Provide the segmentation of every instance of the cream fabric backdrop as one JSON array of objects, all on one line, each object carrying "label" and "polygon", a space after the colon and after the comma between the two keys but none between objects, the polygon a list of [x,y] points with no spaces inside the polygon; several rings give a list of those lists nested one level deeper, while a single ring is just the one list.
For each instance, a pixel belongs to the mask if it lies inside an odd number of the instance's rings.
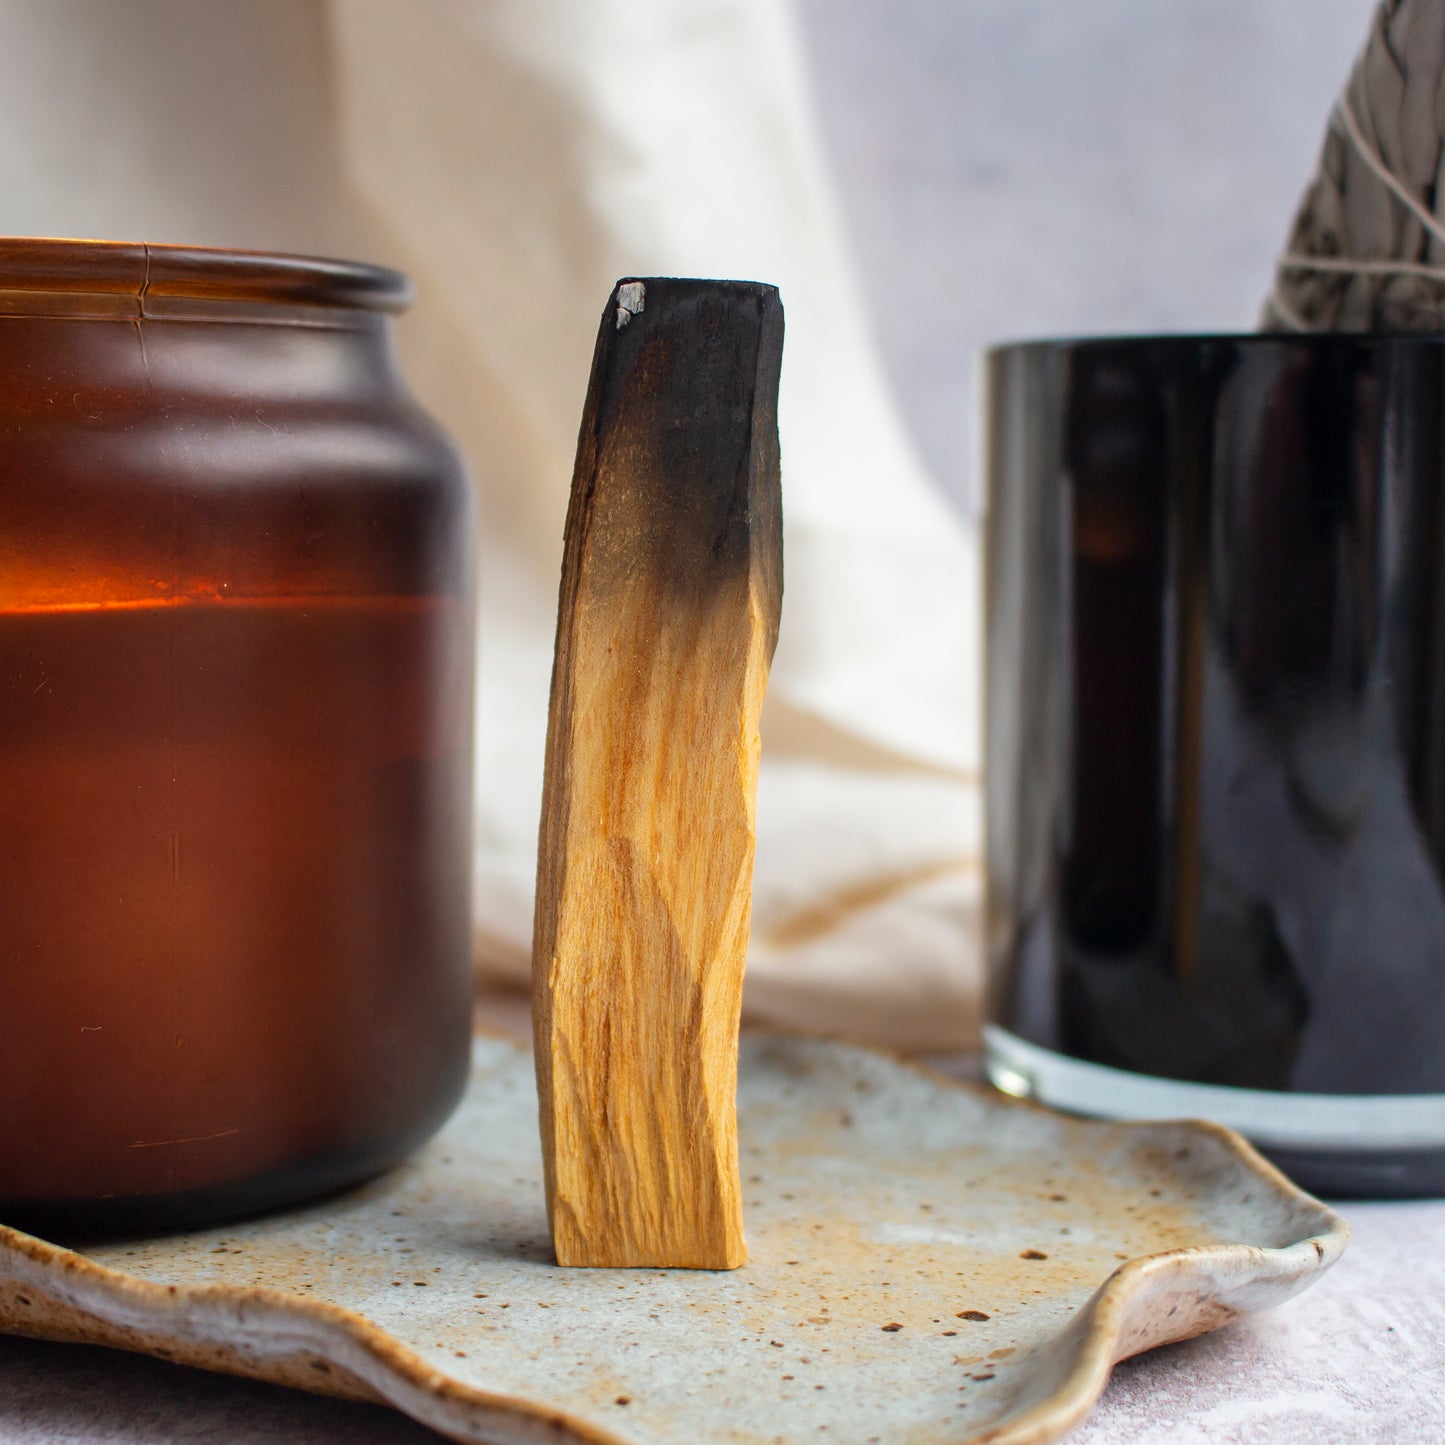
[{"label": "cream fabric backdrop", "polygon": [[787,565],[783,628],[765,720],[753,941],[746,998],[753,1017],[924,1048],[959,1046],[972,1037],[979,972],[979,807],[976,696],[978,581],[974,541],[936,497],[890,405],[863,321],[864,292],[887,305],[891,276],[854,277],[841,238],[790,12],[783,0],[47,0],[0,0],[1,226],[3,230],[329,252],[395,263],[416,278],[420,298],[402,333],[409,377],[467,452],[482,498],[477,873],[477,963],[485,978],[522,982],[527,974],[536,825],[561,534],[573,447],[598,315],[615,278],[629,273],[739,276],[778,283],[788,316],[781,408]]}]

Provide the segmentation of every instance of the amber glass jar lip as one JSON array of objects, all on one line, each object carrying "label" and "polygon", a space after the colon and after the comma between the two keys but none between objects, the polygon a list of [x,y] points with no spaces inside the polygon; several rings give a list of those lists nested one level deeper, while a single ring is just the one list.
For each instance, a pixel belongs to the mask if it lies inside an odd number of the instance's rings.
[{"label": "amber glass jar lip", "polygon": [[144,314],[147,300],[164,298],[354,309],[394,313],[404,310],[412,298],[411,282],[403,273],[387,267],[332,258],[220,248],[86,239],[0,237],[0,292],[135,297],[138,314]]}]

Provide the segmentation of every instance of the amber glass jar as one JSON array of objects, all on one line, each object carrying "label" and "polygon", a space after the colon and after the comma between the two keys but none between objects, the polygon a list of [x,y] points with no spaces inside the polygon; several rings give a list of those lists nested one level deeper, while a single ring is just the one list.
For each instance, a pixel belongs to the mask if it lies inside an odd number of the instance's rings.
[{"label": "amber glass jar", "polygon": [[0,1222],[59,1231],[169,1227],[267,1208],[353,1181],[396,1162],[440,1124],[458,1099],[466,1071],[469,1003],[469,842],[472,696],[473,498],[454,449],[401,383],[389,333],[409,289],[397,273],[333,261],[142,245],[0,240]]}]

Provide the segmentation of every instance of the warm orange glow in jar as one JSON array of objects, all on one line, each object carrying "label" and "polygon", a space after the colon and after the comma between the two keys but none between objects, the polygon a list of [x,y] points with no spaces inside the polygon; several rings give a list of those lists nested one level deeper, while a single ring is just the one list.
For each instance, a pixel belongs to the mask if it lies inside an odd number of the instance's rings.
[{"label": "warm orange glow in jar", "polygon": [[405,278],[366,266],[277,256],[86,242],[0,241],[0,1221],[67,1229],[157,1227],[268,1207],[347,1183],[395,1162],[441,1124],[463,1087],[468,1041],[473,502],[453,446],[404,389],[391,351],[391,315],[407,303]]}]

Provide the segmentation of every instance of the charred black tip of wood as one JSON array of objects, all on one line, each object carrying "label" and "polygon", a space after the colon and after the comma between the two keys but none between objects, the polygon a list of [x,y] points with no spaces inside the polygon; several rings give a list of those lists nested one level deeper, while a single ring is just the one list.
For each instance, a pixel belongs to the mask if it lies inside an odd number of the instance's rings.
[{"label": "charred black tip of wood", "polygon": [[713,298],[733,306],[745,305],[750,301],[761,307],[782,309],[778,289],[769,283],[741,280],[669,277],[643,277],[632,276],[622,278],[616,283],[603,316],[603,329],[621,330],[646,311],[650,301],[654,315],[691,300]]},{"label": "charred black tip of wood", "polygon": [[586,488],[596,510],[611,518],[608,528],[593,530],[589,549],[596,574],[637,577],[639,565],[664,592],[699,601],[730,581],[752,575],[774,613],[781,590],[781,535],[777,425],[777,398],[783,340],[783,311],[777,289],[767,283],[669,278],[624,278],[615,285],[599,330],[574,486]]},{"label": "charred black tip of wood", "polygon": [[782,345],[783,307],[777,287],[762,282],[659,277],[621,279],[615,286],[602,318],[598,339],[598,360],[611,360],[613,353],[627,354],[645,347],[647,339],[664,332],[686,345],[691,337],[700,340],[720,331],[734,333],[741,344],[746,337],[760,354],[774,347],[780,357]]}]

